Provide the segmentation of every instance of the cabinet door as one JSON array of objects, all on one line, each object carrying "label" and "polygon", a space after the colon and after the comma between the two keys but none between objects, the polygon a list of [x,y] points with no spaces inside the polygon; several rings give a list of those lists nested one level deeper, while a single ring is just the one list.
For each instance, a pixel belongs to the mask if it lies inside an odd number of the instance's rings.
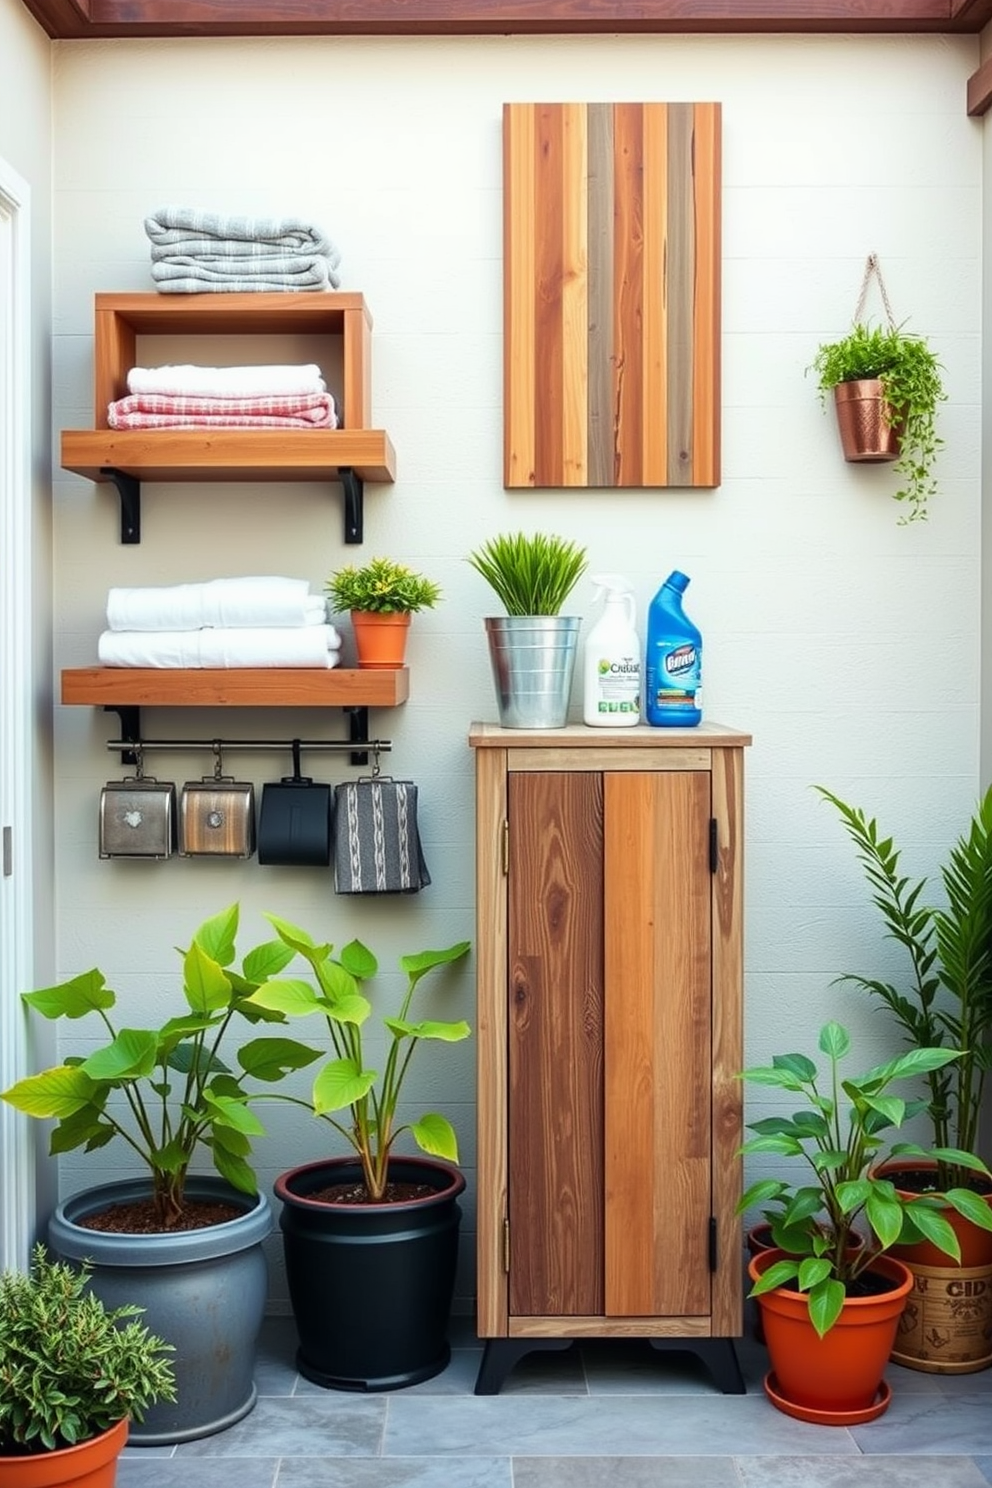
[{"label": "cabinet door", "polygon": [[709,827],[711,782],[705,772],[619,772],[512,772],[509,779],[508,1198],[510,1229],[509,1313],[520,1316],[705,1316],[710,1310],[711,1016]]},{"label": "cabinet door", "polygon": [[508,781],[509,846],[508,1077],[508,1213],[510,1224],[509,1314],[513,1315],[601,1315],[603,1311],[603,787],[600,773],[512,773]]},{"label": "cabinet door", "polygon": [[712,1116],[711,879],[709,860],[710,776],[704,772],[660,772],[605,775],[604,906],[605,1018],[605,1305],[608,1316],[708,1316],[711,1307],[709,1258]]}]

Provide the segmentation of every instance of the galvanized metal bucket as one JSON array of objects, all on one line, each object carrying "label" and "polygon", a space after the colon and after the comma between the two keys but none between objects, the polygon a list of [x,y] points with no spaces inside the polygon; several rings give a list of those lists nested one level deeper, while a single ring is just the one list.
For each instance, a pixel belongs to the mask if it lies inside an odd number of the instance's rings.
[{"label": "galvanized metal bucket", "polygon": [[568,616],[499,616],[484,618],[500,722],[503,727],[526,729],[550,729],[562,727],[566,724],[581,618]]}]

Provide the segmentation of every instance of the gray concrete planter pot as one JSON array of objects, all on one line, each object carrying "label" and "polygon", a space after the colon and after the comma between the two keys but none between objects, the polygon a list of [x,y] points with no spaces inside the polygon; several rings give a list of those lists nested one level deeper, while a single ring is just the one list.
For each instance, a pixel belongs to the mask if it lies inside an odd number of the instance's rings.
[{"label": "gray concrete planter pot", "polygon": [[188,1441],[217,1433],[244,1417],[255,1405],[254,1363],[256,1343],[265,1308],[268,1278],[262,1242],[272,1229],[271,1207],[262,1193],[254,1198],[234,1192],[220,1179],[192,1177],[186,1183],[189,1196],[217,1198],[246,1206],[243,1215],[229,1222],[194,1231],[141,1235],[96,1231],[82,1226],[80,1219],[111,1204],[148,1195],[148,1182],[137,1179],[88,1190],[58,1204],[48,1224],[49,1247],[67,1261],[92,1263],[91,1288],[109,1308],[133,1303],[145,1309],[144,1324],[175,1347],[177,1401],[152,1405],[143,1423],[133,1423],[127,1444],[155,1446]]}]

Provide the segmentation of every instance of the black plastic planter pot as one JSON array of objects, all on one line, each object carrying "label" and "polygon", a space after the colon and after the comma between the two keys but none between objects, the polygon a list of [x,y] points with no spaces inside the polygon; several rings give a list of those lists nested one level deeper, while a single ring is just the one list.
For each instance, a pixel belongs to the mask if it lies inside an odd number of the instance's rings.
[{"label": "black plastic planter pot", "polygon": [[307,1379],[324,1387],[358,1391],[379,1391],[412,1385],[441,1373],[449,1361],[448,1325],[457,1264],[458,1233],[461,1216],[458,1200],[466,1181],[458,1169],[435,1159],[399,1156],[390,1161],[390,1177],[398,1181],[430,1184],[433,1194],[407,1202],[360,1205],[322,1202],[308,1196],[332,1184],[361,1181],[360,1164],[349,1158],[323,1160],[293,1169],[278,1177],[273,1190],[283,1206],[280,1218],[290,1295],[299,1337],[297,1367]]}]

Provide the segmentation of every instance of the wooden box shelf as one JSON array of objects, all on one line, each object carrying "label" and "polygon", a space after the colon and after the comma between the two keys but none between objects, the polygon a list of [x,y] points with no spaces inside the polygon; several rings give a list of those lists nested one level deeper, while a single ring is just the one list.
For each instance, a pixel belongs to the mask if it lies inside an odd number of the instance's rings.
[{"label": "wooden box shelf", "polygon": [[[121,498],[122,543],[140,541],[140,481],[341,481],[345,492],[345,542],[362,541],[363,482],[392,483],[396,476],[396,453],[386,432],[368,427],[371,416],[371,317],[361,293],[286,293],[218,293],[191,295],[98,293],[95,298],[94,361],[94,429],[62,431],[60,458],[62,468],[99,483],[114,482]],[[230,429],[112,430],[108,423],[108,404],[127,395],[127,374],[137,363],[137,336],[177,336],[302,334],[341,343],[342,385],[335,391],[343,426],[336,429]]]}]

